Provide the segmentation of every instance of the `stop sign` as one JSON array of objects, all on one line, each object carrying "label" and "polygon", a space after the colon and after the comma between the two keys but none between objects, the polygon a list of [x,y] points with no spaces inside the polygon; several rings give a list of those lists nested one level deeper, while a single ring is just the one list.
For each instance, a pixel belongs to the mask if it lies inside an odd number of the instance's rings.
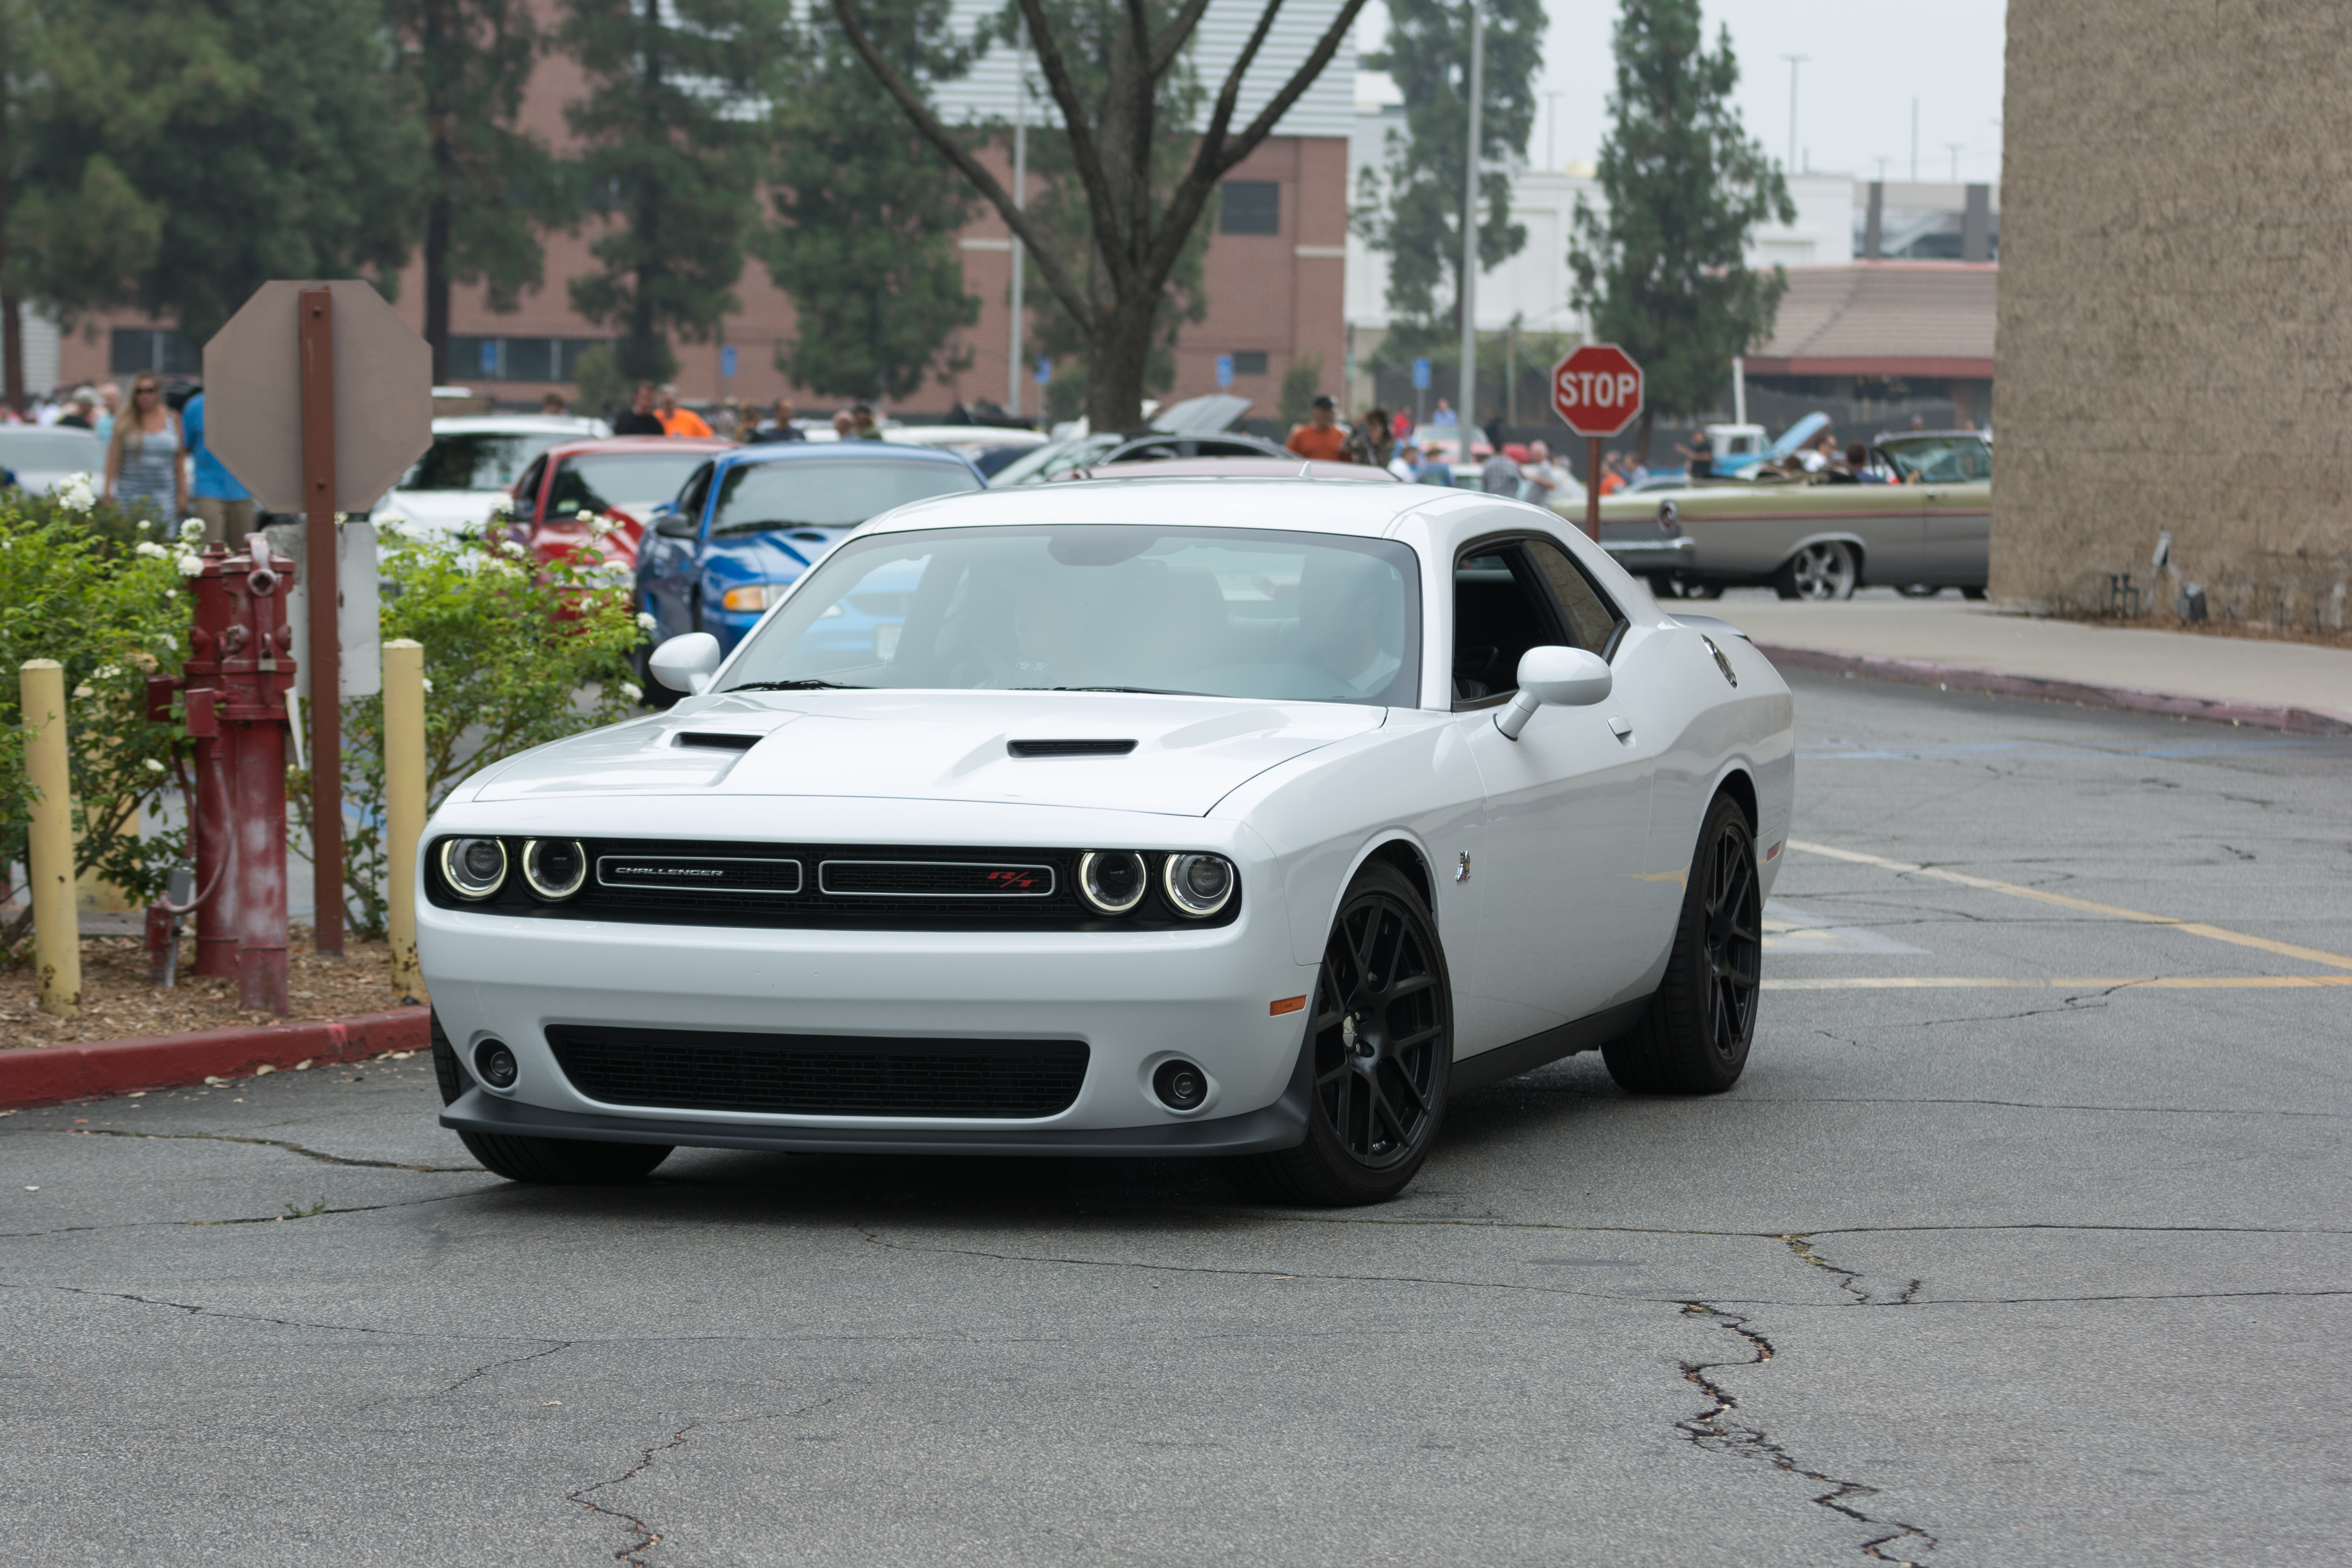
[{"label": "stop sign", "polygon": [[1643,402],[1643,371],[1622,350],[1612,344],[1588,344],[1573,350],[1555,366],[1551,373],[1552,405],[1559,415],[1577,434],[1596,437],[1614,436],[1639,416]]}]

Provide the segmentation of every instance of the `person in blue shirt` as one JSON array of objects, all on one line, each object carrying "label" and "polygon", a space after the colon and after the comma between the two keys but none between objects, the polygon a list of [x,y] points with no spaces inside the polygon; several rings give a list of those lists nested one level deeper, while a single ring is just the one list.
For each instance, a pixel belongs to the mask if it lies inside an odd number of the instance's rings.
[{"label": "person in blue shirt", "polygon": [[204,523],[205,544],[224,544],[233,553],[242,550],[256,520],[256,503],[251,494],[211,451],[205,441],[205,395],[201,390],[183,406],[182,420],[193,464],[193,501],[195,513]]}]

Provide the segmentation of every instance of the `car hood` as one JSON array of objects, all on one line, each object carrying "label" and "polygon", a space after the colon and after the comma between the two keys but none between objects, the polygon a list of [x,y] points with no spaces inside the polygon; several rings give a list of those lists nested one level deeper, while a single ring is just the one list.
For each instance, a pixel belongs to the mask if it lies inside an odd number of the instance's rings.
[{"label": "car hood", "polygon": [[413,491],[396,489],[388,493],[374,510],[379,517],[389,512],[405,518],[419,532],[443,536],[478,528],[488,521],[495,504],[509,497],[505,490],[465,491],[440,490]]},{"label": "car hood", "polygon": [[846,529],[801,530],[824,533],[823,539],[802,539],[790,530],[713,538],[705,555],[706,563],[722,575],[740,575],[748,580],[779,583],[794,582]]},{"label": "car hood", "polygon": [[[627,723],[536,749],[486,770],[471,786],[476,801],[528,800],[561,796],[627,794],[889,798],[1095,808],[1200,817],[1246,779],[1296,757],[1381,726],[1386,710],[1364,706],[1093,694],[820,692],[725,695],[682,711]],[[1134,749],[1123,755],[1015,756],[1010,743],[1033,740],[1133,740]]]}]

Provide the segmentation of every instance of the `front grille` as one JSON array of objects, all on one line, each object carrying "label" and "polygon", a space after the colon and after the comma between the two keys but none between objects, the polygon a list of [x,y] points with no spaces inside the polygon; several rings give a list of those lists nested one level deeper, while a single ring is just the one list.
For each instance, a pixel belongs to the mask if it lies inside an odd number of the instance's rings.
[{"label": "front grille", "polygon": [[548,1028],[545,1035],[563,1072],[583,1095],[614,1105],[807,1114],[1023,1119],[1056,1114],[1075,1103],[1088,1062],[1088,1048],[1080,1041],[903,1039],[685,1030],[657,1028],[560,1025]]},{"label": "front grille", "polygon": [[982,862],[930,862],[895,860],[827,860],[820,865],[819,883],[823,894],[844,897],[1047,899],[1055,894],[1057,880],[1050,864],[1010,864]]}]

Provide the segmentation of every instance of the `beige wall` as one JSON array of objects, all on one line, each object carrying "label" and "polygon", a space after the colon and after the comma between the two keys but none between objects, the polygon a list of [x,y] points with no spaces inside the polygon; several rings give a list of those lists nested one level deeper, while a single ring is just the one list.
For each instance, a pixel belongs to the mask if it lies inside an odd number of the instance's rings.
[{"label": "beige wall", "polygon": [[2089,608],[2105,603],[2111,571],[2145,582],[2160,528],[2172,531],[2175,570],[2159,592],[2168,610],[2180,581],[2203,583],[2215,616],[2343,627],[2352,569],[2352,32],[2336,5],[2258,0],[2010,0],[1998,362],[2000,399],[1994,496],[1991,593],[2029,606]]}]

